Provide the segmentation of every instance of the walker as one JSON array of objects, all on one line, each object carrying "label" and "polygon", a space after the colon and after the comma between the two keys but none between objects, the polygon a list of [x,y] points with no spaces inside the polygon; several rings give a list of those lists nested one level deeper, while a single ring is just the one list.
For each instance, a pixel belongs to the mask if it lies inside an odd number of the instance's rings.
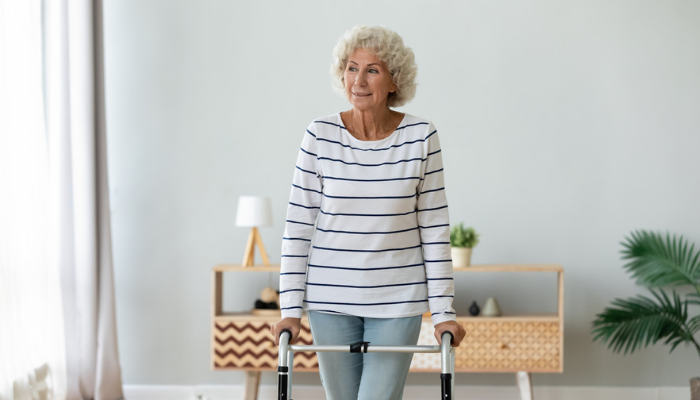
[{"label": "walker", "polygon": [[348,352],[357,353],[380,352],[425,353],[441,353],[441,400],[453,400],[454,382],[455,348],[450,345],[454,336],[449,332],[443,332],[441,346],[416,345],[412,346],[387,346],[371,345],[367,342],[362,342],[350,345],[289,345],[289,340],[291,336],[291,332],[285,329],[280,334],[278,370],[278,400],[291,400],[292,388],[293,356],[295,351],[334,352]]}]

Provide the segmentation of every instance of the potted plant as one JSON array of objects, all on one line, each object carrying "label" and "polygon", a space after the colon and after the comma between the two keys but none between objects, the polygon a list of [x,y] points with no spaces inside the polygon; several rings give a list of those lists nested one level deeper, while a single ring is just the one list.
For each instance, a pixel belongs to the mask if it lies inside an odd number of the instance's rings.
[{"label": "potted plant", "polygon": [[[646,287],[652,294],[654,298],[641,295],[627,299],[616,298],[593,322],[593,341],[600,340],[617,353],[623,350],[625,354],[665,339],[664,344],[671,344],[670,353],[680,344],[693,345],[700,356],[700,346],[693,336],[700,330],[700,315],[690,316],[688,312],[688,304],[700,305],[700,251],[695,252],[694,247],[681,237],[666,235],[641,230],[633,232],[623,243],[622,258],[629,261],[623,266],[632,276],[638,285]],[[670,286],[675,287],[689,285],[696,291],[686,294],[684,299],[672,288],[670,297],[661,287]],[[692,400],[700,400],[700,377],[690,378]]]},{"label": "potted plant", "polygon": [[460,223],[459,225],[452,228],[450,233],[451,253],[453,263],[453,267],[457,268],[462,267],[468,267],[470,264],[472,248],[478,244],[479,236],[472,227],[464,228],[463,223]]}]

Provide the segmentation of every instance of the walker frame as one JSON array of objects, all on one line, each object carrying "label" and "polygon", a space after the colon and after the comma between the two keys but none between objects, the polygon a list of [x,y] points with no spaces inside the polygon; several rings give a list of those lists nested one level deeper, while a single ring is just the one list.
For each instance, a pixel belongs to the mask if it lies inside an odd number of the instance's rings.
[{"label": "walker frame", "polygon": [[451,346],[453,336],[449,331],[442,334],[440,346],[415,345],[393,346],[371,345],[367,342],[362,342],[350,345],[290,345],[289,340],[292,333],[286,329],[280,333],[279,345],[278,376],[278,400],[291,400],[292,389],[293,359],[295,351],[368,353],[373,352],[430,353],[441,353],[441,400],[453,400],[454,388],[455,348]]}]

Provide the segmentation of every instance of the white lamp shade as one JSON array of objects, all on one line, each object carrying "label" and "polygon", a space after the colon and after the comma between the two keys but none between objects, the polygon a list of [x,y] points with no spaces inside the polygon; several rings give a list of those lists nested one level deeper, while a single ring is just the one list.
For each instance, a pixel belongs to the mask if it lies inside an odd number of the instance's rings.
[{"label": "white lamp shade", "polygon": [[270,198],[257,196],[240,196],[239,198],[236,221],[236,226],[243,227],[251,227],[272,226],[272,211]]}]

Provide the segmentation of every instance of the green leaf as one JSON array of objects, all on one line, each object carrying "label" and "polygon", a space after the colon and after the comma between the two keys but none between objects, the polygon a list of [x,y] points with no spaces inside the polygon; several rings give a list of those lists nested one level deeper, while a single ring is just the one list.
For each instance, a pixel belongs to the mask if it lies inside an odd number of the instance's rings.
[{"label": "green leaf", "polygon": [[682,236],[680,238],[672,237],[667,233],[664,240],[663,234],[641,230],[632,232],[631,236],[621,243],[624,248],[622,252],[624,260],[629,260],[623,267],[631,273],[637,284],[650,288],[656,288],[668,285],[681,285],[686,284],[697,285],[700,278],[700,251],[695,252],[694,245],[690,245]]},{"label": "green leaf", "polygon": [[626,354],[664,339],[667,339],[666,344],[674,342],[671,352],[681,342],[692,342],[693,327],[700,325],[700,321],[696,321],[697,316],[688,323],[687,301],[682,301],[679,296],[674,290],[672,300],[662,291],[650,290],[655,299],[639,295],[635,298],[625,299],[615,299],[612,303],[613,307],[606,308],[602,313],[598,314],[593,322],[593,341],[599,341],[605,343],[616,353],[622,351]]}]

